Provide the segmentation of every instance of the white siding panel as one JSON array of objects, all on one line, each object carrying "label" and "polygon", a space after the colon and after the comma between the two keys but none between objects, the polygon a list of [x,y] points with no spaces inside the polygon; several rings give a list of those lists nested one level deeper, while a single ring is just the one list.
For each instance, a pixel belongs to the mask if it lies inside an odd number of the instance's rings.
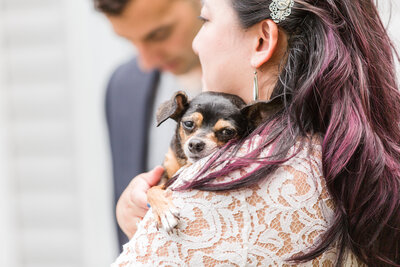
[{"label": "white siding panel", "polygon": [[45,8],[51,6],[59,6],[60,1],[50,0],[2,0],[3,5],[6,10],[12,10],[17,11],[29,8],[30,9],[39,7],[43,7]]},{"label": "white siding panel", "polygon": [[[33,229],[41,232],[45,232],[60,228],[71,229],[75,229],[79,233],[79,212],[80,204],[76,196],[76,192],[67,191],[63,193],[57,193],[49,192],[43,193],[39,191],[38,193],[27,190],[20,193],[18,209],[20,212],[20,225],[25,229]],[[60,242],[64,242],[61,239]]]},{"label": "white siding panel", "polygon": [[73,150],[72,143],[73,143],[70,123],[67,121],[51,121],[47,122],[37,121],[25,121],[23,122],[13,123],[10,128],[14,138],[14,151],[16,156],[21,157],[34,157],[59,156],[72,157]]},{"label": "white siding panel", "polygon": [[[120,52],[107,54],[106,60],[114,58],[113,66],[92,53],[99,43],[104,47],[113,35],[101,35],[101,41],[93,41],[89,38],[99,38],[91,32],[101,33],[100,28],[106,25],[104,17],[93,11],[91,0],[0,0],[0,196],[0,266],[15,267],[69,267],[108,266],[116,254],[116,246],[113,219],[110,171],[107,164],[105,130],[104,125],[103,92],[109,73],[122,58]],[[89,28],[91,15],[102,18]],[[116,60],[114,55],[119,53],[120,58]],[[104,50],[99,54],[104,57]]]},{"label": "white siding panel", "polygon": [[49,229],[45,231],[40,231],[36,229],[27,229],[22,232],[20,241],[21,247],[21,255],[25,262],[39,265],[63,263],[64,264],[68,264],[72,266],[79,266],[83,256],[81,253],[82,249],[79,244],[81,239],[80,234],[76,229]]},{"label": "white siding panel", "polygon": [[[99,209],[102,201],[111,204],[111,196],[108,200],[104,194],[97,200],[99,204],[89,215],[82,208],[90,199],[92,193],[82,186],[82,179],[87,179],[78,163],[79,155],[77,132],[84,130],[76,128],[76,105],[73,101],[77,98],[75,88],[86,89],[78,84],[82,76],[78,76],[78,80],[72,81],[71,72],[81,64],[80,60],[87,61],[84,56],[71,62],[69,54],[71,50],[68,32],[74,33],[77,29],[68,29],[68,20],[81,18],[67,16],[65,6],[81,8],[81,4],[73,4],[68,0],[0,0],[0,54],[2,59],[0,65],[0,87],[1,93],[0,110],[7,111],[0,116],[0,125],[3,129],[0,144],[6,143],[8,148],[0,147],[0,172],[1,186],[7,192],[2,194],[7,200],[0,200],[8,206],[0,215],[9,219],[0,224],[2,236],[5,240],[0,247],[8,258],[0,262],[0,266],[15,267],[41,266],[80,267],[94,260],[87,260],[84,252],[91,249],[83,247],[92,242],[104,250],[114,251],[116,245],[110,242],[101,244],[94,239],[88,242],[87,229],[82,217],[88,218],[91,225],[95,225],[99,218],[111,223],[113,215],[111,211],[104,213],[104,209]],[[104,229],[105,223],[98,223],[105,235],[113,233],[111,228]],[[105,174],[107,170],[104,164],[95,168]],[[111,260],[105,261],[102,255],[101,264],[106,267]],[[97,189],[99,183],[91,186],[96,191],[102,190],[103,186]],[[74,53],[82,48],[76,45]],[[99,160],[95,154],[93,161]],[[103,113],[93,114],[102,117]],[[104,149],[97,156],[104,154]]]},{"label": "white siding panel", "polygon": [[[8,11],[4,14],[3,21],[5,28],[5,32],[4,32],[7,37],[10,37],[9,34],[14,35],[14,34],[19,35],[25,33],[42,33],[56,30],[62,28],[63,24],[63,17],[59,15],[62,14],[62,10],[60,6],[54,3],[54,5],[44,6],[37,6],[33,8],[11,9],[5,11]],[[26,44],[29,44],[29,39],[27,39]]]},{"label": "white siding panel", "polygon": [[10,168],[11,161],[9,155],[10,136],[7,130],[8,122],[8,115],[9,111],[8,106],[8,92],[6,89],[6,75],[7,65],[4,59],[6,52],[3,46],[5,42],[3,22],[4,13],[0,6],[0,60],[0,86],[0,165],[0,244],[0,266],[8,266],[13,267],[17,266],[17,262],[18,250],[16,245],[16,241],[18,229],[15,222],[16,218],[14,205],[15,195],[13,190],[12,179]]},{"label": "white siding panel", "polygon": [[10,113],[14,120],[18,121],[53,120],[64,120],[68,119],[68,115],[70,114],[71,106],[70,107],[71,100],[66,88],[59,84],[32,84],[24,86],[14,86],[14,88],[10,88],[9,98],[10,97],[9,103]]},{"label": "white siding panel", "polygon": [[20,191],[29,192],[29,191],[46,193],[45,192],[61,193],[67,191],[71,192],[76,190],[77,186],[76,181],[76,173],[72,159],[67,157],[32,157],[19,158],[15,160],[12,170],[15,177],[15,185]]},{"label": "white siding panel", "polygon": [[53,81],[55,82],[66,83],[68,78],[67,67],[65,64],[66,59],[65,54],[65,50],[63,46],[53,47],[55,46],[40,45],[42,46],[35,46],[24,48],[17,48],[9,49],[7,60],[9,64],[9,78],[11,83],[19,84],[22,83],[26,84],[33,83],[39,83]]},{"label": "white siding panel", "polygon": [[[38,6],[33,10],[25,8],[23,9],[17,9],[6,12],[3,19],[4,23],[4,36],[6,37],[5,42],[6,47],[19,47],[35,45],[44,43],[49,44],[61,45],[63,37],[65,36],[65,31],[63,28],[63,16],[59,16],[62,11],[57,5],[53,7],[45,7],[41,8]],[[56,0],[52,3],[56,5]]]}]

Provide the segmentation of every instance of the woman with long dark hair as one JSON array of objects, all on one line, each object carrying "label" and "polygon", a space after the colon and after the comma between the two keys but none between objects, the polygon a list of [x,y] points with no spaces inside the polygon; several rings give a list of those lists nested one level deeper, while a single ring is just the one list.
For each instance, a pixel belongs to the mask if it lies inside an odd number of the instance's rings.
[{"label": "woman with long dark hair", "polygon": [[247,137],[230,143],[218,152],[181,170],[171,187],[174,204],[181,210],[181,222],[175,234],[169,235],[156,229],[151,212],[146,215],[133,238],[125,247],[116,264],[127,266],[199,265],[204,266],[282,266],[286,264],[337,265],[400,266],[400,97],[394,69],[394,48],[380,19],[374,0],[205,0],[201,14],[204,24],[193,44],[202,64],[205,90],[228,92],[239,95],[247,102],[279,99],[281,104]]}]

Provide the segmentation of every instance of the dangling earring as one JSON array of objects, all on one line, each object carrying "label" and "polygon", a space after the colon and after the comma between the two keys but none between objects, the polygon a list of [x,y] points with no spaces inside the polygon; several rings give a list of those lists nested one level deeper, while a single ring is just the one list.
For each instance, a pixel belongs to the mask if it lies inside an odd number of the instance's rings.
[{"label": "dangling earring", "polygon": [[259,99],[259,92],[258,83],[257,70],[255,70],[254,73],[253,90],[253,100],[255,101]]}]

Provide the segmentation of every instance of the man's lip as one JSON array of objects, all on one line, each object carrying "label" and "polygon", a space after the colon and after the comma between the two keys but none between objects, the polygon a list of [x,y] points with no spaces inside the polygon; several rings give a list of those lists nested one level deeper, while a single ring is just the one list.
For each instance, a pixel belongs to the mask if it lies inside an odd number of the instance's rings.
[{"label": "man's lip", "polygon": [[161,66],[161,69],[164,70],[170,71],[176,69],[177,65],[178,65],[178,61],[176,60],[175,60]]}]

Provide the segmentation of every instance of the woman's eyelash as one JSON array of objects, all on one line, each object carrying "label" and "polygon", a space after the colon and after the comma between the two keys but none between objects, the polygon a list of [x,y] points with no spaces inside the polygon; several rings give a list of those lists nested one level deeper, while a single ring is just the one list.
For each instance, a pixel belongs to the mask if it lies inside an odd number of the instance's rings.
[{"label": "woman's eyelash", "polygon": [[202,21],[203,23],[208,21],[209,20],[201,16],[198,16],[198,19]]}]

